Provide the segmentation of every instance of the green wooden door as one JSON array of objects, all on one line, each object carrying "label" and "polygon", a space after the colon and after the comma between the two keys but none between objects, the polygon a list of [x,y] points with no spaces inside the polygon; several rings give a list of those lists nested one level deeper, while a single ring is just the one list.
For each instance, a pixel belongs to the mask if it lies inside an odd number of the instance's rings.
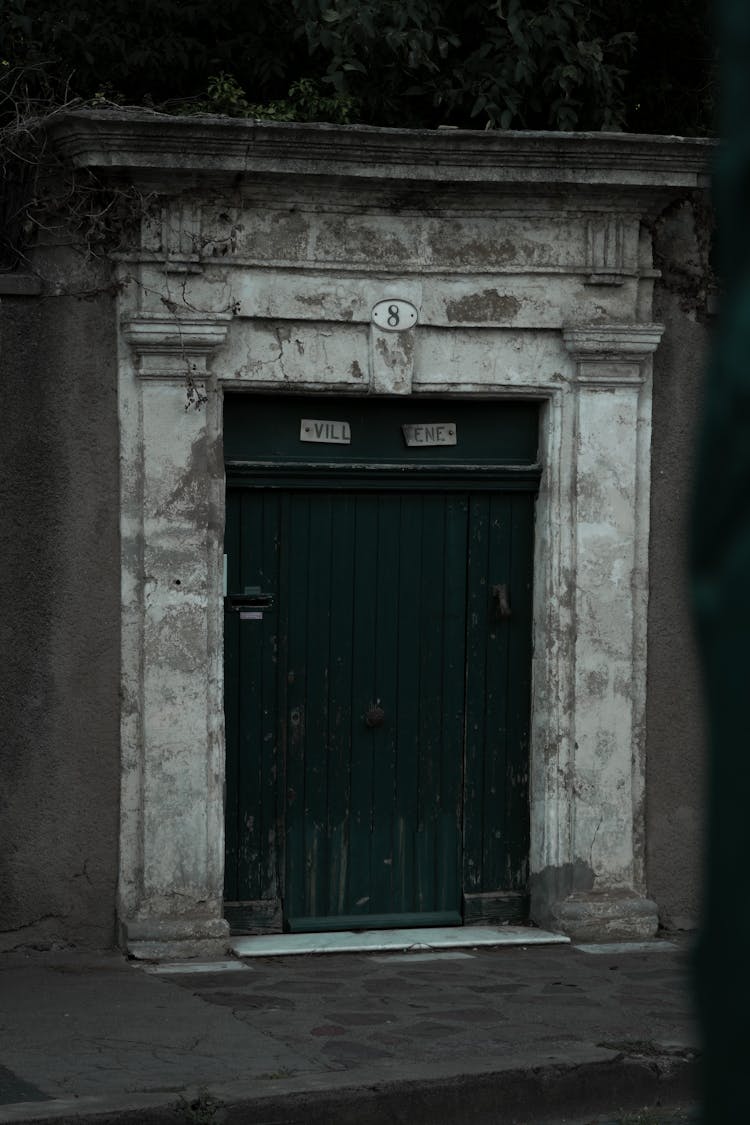
[{"label": "green wooden door", "polygon": [[460,479],[403,482],[382,466],[372,465],[366,482],[316,466],[284,483],[261,467],[229,483],[227,502],[227,576],[229,593],[248,594],[243,606],[229,604],[226,617],[227,823],[226,896],[236,928],[305,930],[461,923],[465,919],[522,917],[527,879],[528,827],[528,726],[533,488],[460,487]]}]

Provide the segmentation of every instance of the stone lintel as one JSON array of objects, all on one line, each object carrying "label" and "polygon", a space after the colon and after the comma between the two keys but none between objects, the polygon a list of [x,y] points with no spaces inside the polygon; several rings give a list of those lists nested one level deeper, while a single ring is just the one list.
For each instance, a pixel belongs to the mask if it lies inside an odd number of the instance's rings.
[{"label": "stone lintel", "polygon": [[574,892],[552,907],[552,923],[575,941],[597,941],[644,940],[654,937],[658,928],[658,911],[655,903],[629,888],[616,888]]},{"label": "stone lintel", "polygon": [[208,355],[225,342],[232,313],[179,314],[143,312],[137,315],[125,317],[121,322],[123,336],[131,346],[137,358],[138,373],[143,376],[170,377],[181,377],[206,374]]}]

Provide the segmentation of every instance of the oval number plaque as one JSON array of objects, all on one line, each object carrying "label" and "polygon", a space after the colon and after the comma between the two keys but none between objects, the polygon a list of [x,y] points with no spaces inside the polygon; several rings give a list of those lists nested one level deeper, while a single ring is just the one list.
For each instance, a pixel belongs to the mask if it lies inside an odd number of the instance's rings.
[{"label": "oval number plaque", "polygon": [[400,331],[411,328],[417,323],[417,308],[409,302],[401,299],[390,298],[379,302],[372,309],[372,322],[385,331]]}]

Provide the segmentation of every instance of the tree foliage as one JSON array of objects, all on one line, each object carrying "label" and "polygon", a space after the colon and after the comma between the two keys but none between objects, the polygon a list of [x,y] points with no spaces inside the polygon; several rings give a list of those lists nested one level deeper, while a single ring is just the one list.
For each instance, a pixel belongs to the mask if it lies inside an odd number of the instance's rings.
[{"label": "tree foliage", "polygon": [[704,132],[711,128],[713,55],[707,18],[707,0],[622,0],[616,5],[599,0],[152,0],[0,0],[0,58],[6,77],[23,75],[27,95],[41,97],[62,86],[80,99],[152,105],[178,112],[206,111],[307,120],[359,121],[376,125],[430,127],[445,124],[476,128],[571,129],[629,128],[643,131]]}]

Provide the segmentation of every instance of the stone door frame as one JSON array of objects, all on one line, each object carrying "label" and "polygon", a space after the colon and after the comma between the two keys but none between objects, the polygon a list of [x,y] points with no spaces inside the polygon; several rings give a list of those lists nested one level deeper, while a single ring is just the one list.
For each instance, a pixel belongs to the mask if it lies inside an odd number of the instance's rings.
[{"label": "stone door frame", "polygon": [[[122,943],[137,956],[166,956],[218,951],[229,937],[222,911],[224,850],[222,656],[222,572],[224,501],[221,400],[225,390],[417,396],[530,397],[541,400],[540,453],[543,469],[536,520],[531,765],[531,919],[580,937],[651,936],[657,927],[657,906],[646,897],[644,827],[646,654],[652,357],[663,329],[650,321],[654,272],[647,218],[706,182],[706,142],[621,135],[487,134],[403,131],[215,119],[174,119],[128,111],[78,111],[55,120],[57,149],[75,164],[154,196],[162,208],[143,217],[141,245],[121,257],[118,306],[122,588],[121,834],[118,915]],[[404,208],[412,231],[427,231],[439,195],[444,220],[471,225],[490,208],[501,253],[507,222],[527,224],[527,257],[494,257],[471,281],[445,258],[433,232],[432,262],[420,268],[417,237],[407,266],[361,261],[340,276],[307,245],[287,263],[252,262],[254,212],[284,199],[308,227],[329,203],[338,192],[339,216],[364,210],[385,226]],[[356,340],[360,358],[349,368],[284,366],[281,330],[308,347],[319,337]],[[416,327],[391,335],[370,322],[371,306],[387,296],[409,299],[420,312]],[[219,245],[208,221],[224,198],[249,228],[241,237],[237,223]],[[272,286],[293,275],[299,288],[288,309]],[[236,363],[241,350],[260,348],[266,358],[251,370]],[[567,256],[545,255],[549,237],[567,239]],[[549,233],[560,214],[576,218]],[[502,298],[478,308],[476,296]],[[242,189],[261,202],[246,207]]]},{"label": "stone door frame", "polygon": [[[541,400],[540,446],[543,474],[537,507],[531,760],[531,919],[584,937],[608,932],[643,937],[656,931],[657,909],[645,896],[643,818],[651,361],[662,327],[650,324],[567,327],[559,336],[561,364],[543,376],[496,388],[467,383],[456,389],[426,383],[413,392],[444,396],[531,397]],[[139,702],[123,711],[123,782],[120,913],[126,947],[143,956],[209,951],[229,936],[222,913],[224,811],[223,807],[222,580],[224,478],[221,439],[222,391],[248,388],[223,372],[221,356],[230,316],[179,317],[135,312],[122,320],[121,399],[123,494],[123,698]],[[198,409],[186,408],[184,365],[187,352],[195,394],[207,399]],[[620,587],[612,585],[612,565],[621,573]]]}]

